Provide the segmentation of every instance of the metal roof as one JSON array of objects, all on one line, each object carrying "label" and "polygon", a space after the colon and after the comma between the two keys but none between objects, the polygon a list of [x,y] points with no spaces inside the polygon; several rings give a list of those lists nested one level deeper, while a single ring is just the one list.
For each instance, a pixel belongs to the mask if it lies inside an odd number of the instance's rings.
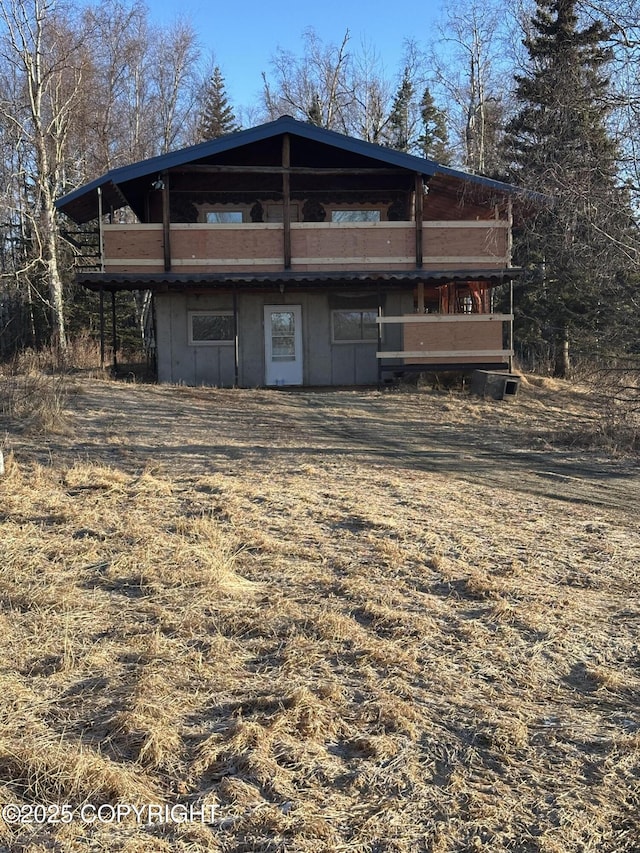
[{"label": "metal roof", "polygon": [[331,285],[368,284],[374,289],[378,282],[406,287],[424,283],[443,285],[451,282],[484,281],[494,286],[518,277],[523,270],[518,267],[465,270],[426,270],[422,269],[391,271],[345,271],[327,272],[286,270],[275,272],[255,273],[250,271],[229,273],[174,273],[170,272],[149,274],[139,273],[80,273],[76,279],[79,284],[93,291],[131,291],[138,290],[165,291],[177,288],[182,292],[189,287],[214,290],[238,287],[275,287],[281,285],[310,287]]},{"label": "metal roof", "polygon": [[[441,165],[434,161],[414,156],[294,119],[288,115],[277,120],[202,143],[112,170],[57,200],[56,207],[81,223],[97,216],[97,189],[102,190],[106,206],[119,207],[128,202],[126,185],[139,180],[157,176],[160,172],[188,164],[193,164],[238,148],[273,138],[286,133],[376,161],[386,167],[397,168],[430,177],[438,174],[455,180],[478,185],[486,189],[509,195],[522,194],[523,190],[512,185]],[[539,194],[524,193],[531,197]]]}]

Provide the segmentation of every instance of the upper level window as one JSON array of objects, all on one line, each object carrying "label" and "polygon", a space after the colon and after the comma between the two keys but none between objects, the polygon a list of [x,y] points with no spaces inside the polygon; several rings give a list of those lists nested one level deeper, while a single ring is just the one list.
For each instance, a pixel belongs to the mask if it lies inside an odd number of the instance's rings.
[{"label": "upper level window", "polygon": [[331,221],[342,223],[356,223],[381,222],[380,210],[376,209],[344,209],[340,210],[331,210]]},{"label": "upper level window", "polygon": [[197,311],[190,311],[189,316],[189,345],[212,345],[231,344],[234,340],[234,320],[232,311],[217,311],[213,312]]},{"label": "upper level window", "polygon": [[243,223],[243,210],[220,210],[207,210],[205,216],[205,220],[207,223],[218,224],[228,224]]}]

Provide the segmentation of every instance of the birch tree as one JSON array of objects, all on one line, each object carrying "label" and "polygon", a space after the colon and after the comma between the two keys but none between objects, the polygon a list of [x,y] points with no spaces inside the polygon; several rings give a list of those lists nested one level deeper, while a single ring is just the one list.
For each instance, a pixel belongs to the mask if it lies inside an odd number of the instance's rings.
[{"label": "birch tree", "polygon": [[303,33],[303,53],[300,57],[279,47],[272,60],[274,81],[270,82],[263,72],[263,100],[268,119],[274,119],[284,114],[330,129],[346,132],[347,123],[346,116],[355,96],[349,82],[350,55],[348,51],[349,33],[347,29],[340,44],[325,45],[312,28]]},{"label": "birch tree", "polygon": [[511,67],[505,68],[503,37],[505,29],[506,9],[497,3],[480,3],[475,0],[462,0],[454,5],[450,3],[446,9],[444,18],[439,27],[439,37],[431,43],[432,84],[430,88],[447,106],[447,112],[456,130],[457,140],[456,161],[468,171],[484,174],[495,173],[500,167],[500,140],[505,101],[508,97],[513,71]]},{"label": "birch tree", "polygon": [[62,184],[63,164],[71,117],[80,92],[84,63],[77,58],[79,44],[77,32],[69,24],[70,18],[58,16],[55,0],[0,0],[0,58],[3,64],[3,77],[14,84],[10,99],[5,88],[0,98],[0,114],[4,123],[11,127],[22,148],[28,153],[21,164],[31,188],[32,206],[20,212],[31,221],[36,263],[44,267],[55,340],[62,352],[66,347],[67,339],[64,315],[63,285],[61,276],[57,225],[54,203]]}]

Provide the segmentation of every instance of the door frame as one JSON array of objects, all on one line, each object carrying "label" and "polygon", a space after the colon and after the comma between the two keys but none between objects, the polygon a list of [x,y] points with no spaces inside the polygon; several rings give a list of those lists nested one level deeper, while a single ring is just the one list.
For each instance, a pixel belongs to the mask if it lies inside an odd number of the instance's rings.
[{"label": "door frame", "polygon": [[[302,305],[266,304],[264,308],[264,352],[265,362],[264,377],[265,385],[270,387],[292,385],[302,385],[304,377],[302,319]],[[295,356],[293,361],[279,362],[273,362],[272,355],[271,317],[273,313],[286,311],[294,313],[294,340]]]}]

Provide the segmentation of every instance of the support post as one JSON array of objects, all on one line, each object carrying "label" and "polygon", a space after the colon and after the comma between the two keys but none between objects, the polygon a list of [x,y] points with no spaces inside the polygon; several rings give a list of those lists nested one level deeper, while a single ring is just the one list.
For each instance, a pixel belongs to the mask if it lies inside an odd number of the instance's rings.
[{"label": "support post", "polygon": [[291,209],[290,186],[290,135],[284,133],[282,143],[283,191],[283,247],[284,267],[285,271],[291,268]]},{"label": "support post", "polygon": [[513,314],[514,308],[514,294],[513,281],[511,278],[510,283],[510,304],[509,313],[510,317],[508,325],[508,348],[510,353],[509,358],[509,372],[513,374],[513,356],[514,338],[513,330],[514,324]]},{"label": "support post", "polygon": [[104,243],[103,220],[103,208],[102,187],[97,187],[98,203],[98,218],[99,240],[100,271],[101,273],[105,273],[104,254]]},{"label": "support post", "polygon": [[423,175],[416,173],[415,178],[414,205],[415,211],[414,215],[415,221],[415,242],[416,268],[421,269],[423,265],[423,208],[424,186]]},{"label": "support post", "polygon": [[105,328],[104,305],[104,289],[101,284],[99,292],[99,309],[100,331],[100,358],[101,368],[104,369],[105,359]]},{"label": "support post", "polygon": [[165,170],[162,174],[162,205],[163,227],[164,261],[164,268],[165,272],[170,272],[172,267],[171,260],[170,222],[170,201],[169,172]]},{"label": "support post", "polygon": [[233,313],[234,335],[234,387],[238,387],[239,383],[239,347],[238,324],[238,303],[237,286],[234,285],[233,294]]},{"label": "support post", "polygon": [[[379,391],[382,386],[382,360],[377,357],[377,384]],[[378,352],[382,351],[382,324],[380,321],[377,325],[377,348]],[[377,287],[378,314],[378,318],[382,318],[382,303],[380,283],[378,280]]]},{"label": "support post", "polygon": [[113,369],[114,375],[117,370],[117,339],[116,316],[116,294],[115,290],[111,290],[112,304],[112,336],[113,358]]}]

